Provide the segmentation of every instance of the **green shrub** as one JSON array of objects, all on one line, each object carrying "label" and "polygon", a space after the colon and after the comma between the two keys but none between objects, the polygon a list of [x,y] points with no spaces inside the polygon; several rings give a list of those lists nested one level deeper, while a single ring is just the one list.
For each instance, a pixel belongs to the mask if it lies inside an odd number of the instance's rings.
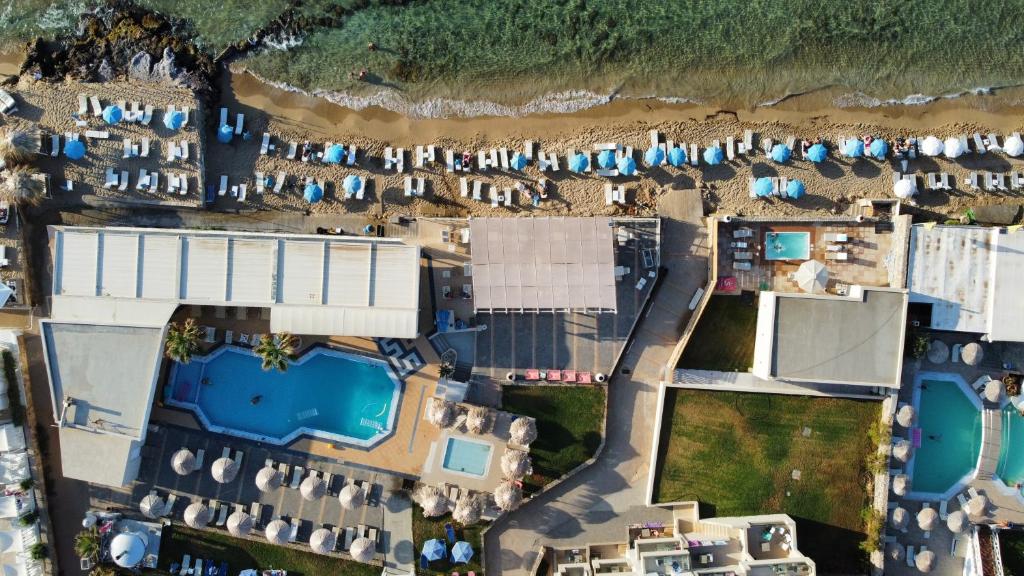
[{"label": "green shrub", "polygon": [[46,558],[47,554],[47,547],[42,543],[37,542],[31,546],[30,551],[30,555],[33,560],[42,560]]},{"label": "green shrub", "polygon": [[17,361],[10,350],[3,350],[2,355],[4,374],[8,384],[8,394],[12,423],[16,426],[20,426],[24,424],[25,418],[25,407],[20,396],[16,370]]}]

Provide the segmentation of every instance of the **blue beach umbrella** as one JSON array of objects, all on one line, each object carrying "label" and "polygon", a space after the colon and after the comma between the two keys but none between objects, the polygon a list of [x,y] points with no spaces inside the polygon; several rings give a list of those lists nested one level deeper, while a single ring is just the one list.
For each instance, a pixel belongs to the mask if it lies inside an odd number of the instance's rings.
[{"label": "blue beach umbrella", "polygon": [[516,153],[511,160],[511,164],[512,169],[518,170],[522,170],[526,167],[527,163],[527,158],[521,153]]},{"label": "blue beach umbrella", "polygon": [[613,152],[610,150],[602,150],[598,155],[598,166],[603,169],[612,169],[615,165],[615,158]]},{"label": "blue beach umbrella", "polygon": [[795,179],[788,181],[786,193],[790,199],[798,199],[805,195],[805,184],[800,180]]},{"label": "blue beach umbrella", "polygon": [[685,151],[679,147],[675,147],[668,151],[668,162],[672,165],[678,167],[683,165],[687,162],[687,157]]},{"label": "blue beach umbrella", "polygon": [[806,154],[807,159],[815,163],[819,163],[825,160],[827,156],[827,150],[824,145],[817,143],[809,147]]},{"label": "blue beach umbrella", "polygon": [[163,120],[164,126],[170,130],[179,130],[184,123],[185,115],[182,111],[174,111],[164,115]]},{"label": "blue beach umbrella", "polygon": [[713,146],[705,149],[703,156],[705,163],[712,165],[717,165],[721,163],[723,159],[723,153],[720,147]]},{"label": "blue beach umbrella", "polygon": [[869,148],[870,155],[875,158],[880,160],[884,160],[889,150],[887,142],[881,139],[874,139]]},{"label": "blue beach umbrella", "polygon": [[650,147],[645,153],[644,158],[646,163],[650,166],[657,166],[663,163],[665,159],[665,152],[659,147]]},{"label": "blue beach umbrella", "polygon": [[770,178],[766,177],[761,177],[756,180],[754,186],[754,191],[757,196],[762,198],[772,196],[772,183]]},{"label": "blue beach umbrella", "polygon": [[345,154],[344,148],[338,144],[333,144],[327,148],[322,159],[325,163],[336,164],[340,164],[344,158]]},{"label": "blue beach umbrella", "polygon": [[446,548],[444,542],[439,539],[430,539],[424,545],[421,554],[429,561],[439,560],[445,557],[446,553]]},{"label": "blue beach umbrella", "polygon": [[791,152],[789,148],[782,144],[775,144],[771,151],[771,157],[773,161],[780,164],[788,161],[791,156]]},{"label": "blue beach umbrella", "polygon": [[848,141],[843,152],[844,155],[851,158],[862,157],[864,153],[864,146],[863,141],[856,139]]},{"label": "blue beach umbrella", "polygon": [[343,178],[343,189],[348,194],[354,194],[358,192],[362,189],[363,183],[359,176],[351,174]]},{"label": "blue beach umbrella", "polygon": [[217,134],[217,138],[219,142],[224,143],[228,143],[232,140],[234,131],[230,125],[224,124],[219,127]]},{"label": "blue beach umbrella", "polygon": [[473,557],[473,550],[470,544],[464,541],[459,541],[454,544],[451,553],[451,558],[453,563],[466,563]]},{"label": "blue beach umbrella", "polygon": [[323,197],[323,191],[319,185],[312,183],[307,184],[304,191],[304,199],[311,204],[319,202]]},{"label": "blue beach umbrella", "polygon": [[621,175],[630,176],[636,172],[636,163],[634,159],[627,156],[625,156],[618,160],[617,166],[618,170]]},{"label": "blue beach umbrella", "polygon": [[116,124],[122,120],[123,116],[123,111],[118,105],[109,105],[102,110],[102,119],[108,124]]},{"label": "blue beach umbrella", "polygon": [[72,160],[79,160],[84,157],[86,150],[84,142],[77,140],[67,140],[63,149],[65,156]]},{"label": "blue beach umbrella", "polygon": [[577,153],[571,157],[569,161],[569,170],[575,173],[582,173],[587,169],[589,162],[587,156],[581,153]]}]

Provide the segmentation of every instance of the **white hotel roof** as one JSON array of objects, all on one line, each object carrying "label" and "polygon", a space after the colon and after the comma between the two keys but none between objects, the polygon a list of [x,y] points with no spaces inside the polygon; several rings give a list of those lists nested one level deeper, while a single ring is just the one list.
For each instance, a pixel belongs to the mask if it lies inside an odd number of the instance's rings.
[{"label": "white hotel roof", "polygon": [[270,307],[271,330],[313,334],[413,338],[417,333],[419,282],[419,248],[393,239],[128,228],[50,227],[54,266],[53,287],[55,316],[78,321],[128,321],[163,325],[178,304]]}]

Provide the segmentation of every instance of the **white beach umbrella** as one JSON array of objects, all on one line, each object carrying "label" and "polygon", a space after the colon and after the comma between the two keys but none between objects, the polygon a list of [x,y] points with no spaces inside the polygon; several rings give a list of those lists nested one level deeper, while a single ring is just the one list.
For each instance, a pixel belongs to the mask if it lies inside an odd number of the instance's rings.
[{"label": "white beach umbrella", "polygon": [[522,446],[529,446],[537,437],[537,433],[536,422],[532,417],[520,416],[513,421],[510,427],[510,441],[514,444]]},{"label": "white beach umbrella", "polygon": [[319,554],[330,554],[334,549],[337,542],[336,537],[331,530],[324,528],[319,528],[312,533],[310,537],[310,546],[313,551]]},{"label": "white beach umbrella", "polygon": [[962,144],[958,138],[949,138],[944,141],[944,154],[947,158],[954,159],[962,155],[964,152]]},{"label": "white beach umbrella", "polygon": [[497,487],[494,493],[495,502],[503,511],[512,511],[518,508],[522,504],[523,497],[521,488],[515,483],[511,481],[505,481]]},{"label": "white beach umbrella", "polygon": [[439,488],[427,485],[423,485],[419,490],[414,498],[423,510],[424,517],[435,517],[443,515],[447,513],[450,506],[450,501],[442,492]]},{"label": "white beach umbrella", "polygon": [[303,498],[309,501],[313,501],[323,497],[326,492],[326,487],[322,479],[317,476],[310,475],[303,480],[300,486],[300,492]]},{"label": "white beach umbrella", "polygon": [[238,467],[234,460],[223,457],[215,460],[211,467],[211,474],[215,481],[219,483],[229,483],[234,480],[238,473]]},{"label": "white beach umbrella", "polygon": [[289,525],[284,520],[276,519],[269,523],[265,529],[265,537],[270,543],[280,545],[287,543],[289,530]]},{"label": "white beach umbrella", "polygon": [[968,502],[967,508],[970,515],[975,516],[983,515],[987,509],[988,505],[988,498],[982,495],[979,495],[971,498]]},{"label": "white beach umbrella", "polygon": [[148,494],[140,501],[140,510],[142,514],[148,518],[153,519],[159,518],[164,508],[164,500],[155,494]]},{"label": "white beach umbrella", "polygon": [[967,519],[963,511],[959,510],[950,513],[947,517],[947,527],[954,533],[961,533],[965,528]]},{"label": "white beach umbrella", "polygon": [[908,199],[917,194],[917,187],[914,179],[901,179],[894,184],[893,192],[895,196],[901,199]]},{"label": "white beach umbrella", "polygon": [[907,462],[912,452],[912,443],[905,439],[900,439],[893,445],[892,452],[893,457],[902,462]]},{"label": "white beach umbrella", "polygon": [[466,419],[466,426],[468,431],[475,434],[482,434],[490,431],[493,424],[494,419],[492,411],[488,408],[483,406],[474,406],[469,409]]},{"label": "white beach umbrella", "polygon": [[452,402],[438,398],[432,398],[428,406],[427,415],[427,419],[433,424],[441,428],[448,428],[454,424],[456,415],[456,405]]},{"label": "white beach umbrella", "polygon": [[282,479],[282,474],[280,471],[268,466],[265,466],[259,470],[256,476],[255,482],[258,489],[262,492],[268,492],[276,489],[280,487]]},{"label": "white beach umbrella", "polygon": [[908,428],[913,424],[915,417],[915,412],[912,406],[908,405],[904,405],[897,410],[896,417],[897,423],[902,426]]},{"label": "white beach umbrella", "polygon": [[467,493],[459,498],[456,502],[455,508],[452,515],[453,519],[463,525],[470,525],[479,521],[482,515],[483,503],[482,498],[476,495],[472,495]]},{"label": "white beach umbrella", "polygon": [[360,507],[364,504],[366,493],[362,488],[354,484],[346,484],[339,493],[338,497],[342,508],[349,510],[353,510]]},{"label": "white beach umbrella", "polygon": [[937,511],[933,508],[929,507],[930,508],[924,508],[918,513],[917,518],[919,528],[924,531],[929,531],[935,528],[938,517]]},{"label": "white beach umbrella", "polygon": [[883,576],[884,562],[884,555],[882,551],[877,549],[871,552],[869,559],[871,566],[870,574],[873,576]]},{"label": "white beach umbrella", "polygon": [[353,559],[362,563],[369,563],[373,558],[376,552],[374,543],[369,538],[361,537],[354,540],[349,548],[349,552]]},{"label": "white beach umbrella", "polygon": [[227,519],[227,528],[230,534],[237,537],[247,536],[253,528],[253,519],[249,514],[239,509],[229,515]]},{"label": "white beach umbrella", "polygon": [[931,550],[926,550],[915,555],[915,564],[919,571],[926,573],[929,572],[934,568],[935,556]]},{"label": "white beach umbrella", "polygon": [[829,274],[827,269],[824,264],[816,260],[809,260],[802,263],[794,275],[794,279],[798,286],[804,291],[810,293],[820,293],[824,292],[828,282]]},{"label": "white beach umbrella", "polygon": [[910,485],[909,477],[905,474],[898,474],[894,476],[892,485],[894,493],[901,496],[905,495],[908,492]]},{"label": "white beach umbrella", "polygon": [[183,476],[190,474],[195,471],[196,465],[196,460],[194,454],[188,449],[182,448],[174,453],[171,460],[173,470],[178,474]]},{"label": "white beach umbrella", "polygon": [[929,344],[927,355],[928,359],[931,363],[938,364],[944,363],[948,361],[950,353],[950,349],[946,343],[937,339],[933,339]]},{"label": "white beach umbrella", "polygon": [[898,530],[904,530],[907,528],[909,521],[909,513],[904,507],[898,507],[893,510],[890,522],[891,522],[892,527]]},{"label": "white beach umbrella", "polygon": [[1008,155],[1014,157],[1020,156],[1024,151],[1024,139],[1023,141],[1019,135],[1012,135],[1004,140],[1003,151]]},{"label": "white beach umbrella", "polygon": [[905,559],[906,552],[905,547],[901,544],[897,542],[893,542],[887,545],[887,554],[893,561],[899,562]]},{"label": "white beach umbrella", "polygon": [[521,450],[511,449],[507,449],[502,457],[501,464],[502,470],[506,478],[513,479],[519,479],[532,473],[532,462],[527,452]]},{"label": "white beach umbrella", "polygon": [[976,342],[972,342],[963,346],[961,353],[961,358],[965,364],[972,366],[977,366],[982,360],[984,356],[983,350],[980,344]]},{"label": "white beach umbrella", "polygon": [[920,147],[922,153],[928,156],[937,156],[943,153],[944,149],[944,145],[943,142],[933,135],[930,135],[921,142]]},{"label": "white beach umbrella", "polygon": [[184,521],[189,527],[196,528],[201,528],[207,525],[212,519],[213,513],[206,505],[200,502],[194,502],[187,507],[184,512]]},{"label": "white beach umbrella", "polygon": [[983,394],[986,400],[995,403],[1001,402],[1003,394],[1003,384],[1000,380],[990,379],[985,385]]}]

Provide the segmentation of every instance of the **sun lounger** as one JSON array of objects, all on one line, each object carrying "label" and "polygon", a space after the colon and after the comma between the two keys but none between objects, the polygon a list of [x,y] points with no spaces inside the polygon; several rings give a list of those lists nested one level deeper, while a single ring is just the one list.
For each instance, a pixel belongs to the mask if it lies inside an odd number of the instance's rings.
[{"label": "sun lounger", "polygon": [[218,190],[218,196],[223,196],[226,194],[228,187],[228,175],[220,175],[220,186]]},{"label": "sun lounger", "polygon": [[179,181],[178,176],[171,172],[168,176],[168,184],[167,189],[168,193],[172,194],[176,193],[179,187]]},{"label": "sun lounger", "polygon": [[753,230],[749,228],[738,228],[733,231],[733,238],[735,239],[750,238],[754,236]]},{"label": "sun lounger", "polygon": [[508,152],[507,148],[501,148],[499,152],[500,156],[501,167],[504,171],[509,169],[509,163]]},{"label": "sun lounger", "polygon": [[92,139],[109,139],[109,131],[101,131],[89,130],[85,132],[85,137]]},{"label": "sun lounger", "polygon": [[499,199],[498,195],[492,185],[489,196],[490,196],[491,204],[492,208],[497,208],[499,205]]},{"label": "sun lounger", "polygon": [[491,149],[489,159],[490,167],[497,169],[499,165],[498,154],[497,149]]},{"label": "sun lounger", "polygon": [[402,173],[404,172],[404,157],[405,153],[404,148],[398,148],[395,156],[396,168],[397,172]]},{"label": "sun lounger", "polygon": [[698,150],[698,146],[694,143],[690,143],[690,150],[689,159],[691,166],[699,166]]},{"label": "sun lounger", "polygon": [[178,148],[180,153],[181,159],[186,161],[189,160],[189,142],[185,140],[182,140]]},{"label": "sun lounger", "polygon": [[472,198],[477,201],[482,201],[482,195],[481,195],[483,183],[478,180],[473,182],[473,193]]},{"label": "sun lounger", "polygon": [[1001,191],[1006,191],[1007,189],[1005,183],[1005,175],[1002,173],[997,173],[994,177],[994,184],[997,189]]},{"label": "sun lounger", "polygon": [[149,157],[150,147],[150,141],[148,137],[144,137],[142,140],[141,150],[140,153],[140,157],[147,158]]},{"label": "sun lounger", "polygon": [[613,205],[613,191],[611,183],[606,183],[604,187],[604,191],[605,201],[606,205]]},{"label": "sun lounger", "polygon": [[571,383],[575,383],[577,379],[577,374],[575,370],[563,370],[562,373],[562,382]]},{"label": "sun lounger", "polygon": [[238,200],[241,202],[245,202],[247,197],[247,184],[243,183],[239,185],[239,189]]},{"label": "sun lounger", "polygon": [[548,153],[549,163],[551,168],[553,172],[558,172],[560,169],[556,154],[552,153]]},{"label": "sun lounger", "polygon": [[128,181],[129,174],[128,171],[121,171],[120,181],[119,183],[118,190],[123,191],[127,190],[129,182]]},{"label": "sun lounger", "polygon": [[404,197],[410,197],[414,195],[415,191],[413,187],[413,179],[410,175],[404,178]]},{"label": "sun lounger", "polygon": [[422,177],[418,177],[417,179],[415,191],[414,192],[416,196],[421,197],[425,196],[425,179]]},{"label": "sun lounger", "polygon": [[178,496],[174,493],[169,493],[166,499],[165,504],[161,512],[160,516],[170,516],[173,512],[174,507]]},{"label": "sun lounger", "polygon": [[747,154],[753,153],[753,131],[747,128],[744,132],[743,146]]},{"label": "sun lounger", "polygon": [[60,149],[60,137],[57,135],[50,135],[51,144],[51,148],[50,157],[57,157],[59,153]]},{"label": "sun lounger", "polygon": [[788,198],[788,193],[787,189],[788,183],[788,177],[783,176],[779,178],[779,183],[778,196],[782,198]]},{"label": "sun lounger", "polygon": [[980,134],[978,133],[974,133],[972,138],[975,150],[975,152],[979,154],[983,154],[987,151],[984,143]]},{"label": "sun lounger", "polygon": [[926,179],[927,189],[932,190],[937,189],[938,185],[937,173],[926,173]]},{"label": "sun lounger", "polygon": [[295,466],[293,469],[293,473],[292,480],[290,484],[290,488],[294,489],[298,489],[302,479],[304,471],[303,467],[299,466]]},{"label": "sun lounger", "polygon": [[753,252],[744,251],[734,252],[734,260],[742,261],[745,260],[752,260],[753,256]]},{"label": "sun lounger", "polygon": [[726,142],[726,153],[728,161],[733,161],[735,158],[735,140],[732,136],[728,136]]},{"label": "sun lounger", "polygon": [[105,180],[104,187],[108,189],[112,187],[117,186],[118,182],[118,176],[112,167],[108,167],[105,174],[106,178]]},{"label": "sun lounger", "polygon": [[291,517],[290,528],[288,539],[288,542],[292,543],[296,541],[301,521],[298,517]]},{"label": "sun lounger", "polygon": [[460,177],[460,197],[467,198],[469,194],[468,182],[466,177]]},{"label": "sun lounger", "polygon": [[152,114],[155,108],[151,105],[145,105],[144,110],[141,116],[138,120],[141,124],[148,126],[152,119]]},{"label": "sun lounger", "polygon": [[128,114],[128,121],[133,122],[139,122],[142,118],[143,114],[140,105],[139,101],[133,101],[130,114]]},{"label": "sun lounger", "polygon": [[415,149],[414,156],[414,168],[423,168],[424,153],[424,149],[422,145],[417,145]]},{"label": "sun lounger", "polygon": [[226,522],[228,515],[229,511],[229,507],[225,503],[221,502],[219,505],[219,514],[216,523],[217,526],[224,526]]},{"label": "sun lounger", "polygon": [[196,462],[195,466],[197,470],[201,469],[203,465],[205,457],[205,448],[199,448],[196,453]]},{"label": "sun lounger", "polygon": [[978,173],[972,170],[969,175],[965,182],[972,190],[979,190],[978,177]]},{"label": "sun lounger", "polygon": [[937,188],[944,190],[950,190],[951,188],[949,181],[949,174],[946,172],[942,172],[940,175],[940,181]]},{"label": "sun lounger", "polygon": [[989,133],[987,139],[987,149],[990,151],[1001,151],[1001,147],[999,145],[998,138],[996,133]]},{"label": "sun lounger", "polygon": [[270,139],[270,134],[265,132],[263,135],[261,145],[260,151],[260,155],[267,155],[269,151]]},{"label": "sun lounger", "polygon": [[825,255],[826,260],[844,261],[848,260],[848,252],[827,252]]},{"label": "sun lounger", "polygon": [[101,117],[103,109],[99,100],[96,96],[91,96],[89,100],[92,107],[93,115],[96,117]]},{"label": "sun lounger", "polygon": [[992,173],[986,171],[984,174],[984,186],[985,190],[990,191],[994,191],[996,188],[995,181],[994,177]]},{"label": "sun lounger", "polygon": [[478,169],[482,171],[486,171],[488,167],[488,162],[486,152],[482,150],[478,151]]},{"label": "sun lounger", "polygon": [[915,556],[916,558],[915,546],[911,545],[906,547],[906,565],[909,567],[915,567]]},{"label": "sun lounger", "polygon": [[509,188],[505,188],[503,196],[504,200],[504,205],[507,207],[511,207],[513,202],[513,190]]},{"label": "sun lounger", "polygon": [[188,192],[188,180],[187,175],[183,173],[179,175],[178,179],[180,187],[180,194],[185,196]]},{"label": "sun lounger", "polygon": [[149,177],[147,171],[144,169],[140,169],[138,178],[136,186],[136,190],[140,190],[149,186]]},{"label": "sun lounger", "polygon": [[445,158],[446,172],[450,173],[455,171],[455,163],[454,150],[448,149],[445,153]]},{"label": "sun lounger", "polygon": [[241,135],[243,131],[244,118],[244,114],[238,113],[236,116],[236,124],[234,127],[234,135]]}]

